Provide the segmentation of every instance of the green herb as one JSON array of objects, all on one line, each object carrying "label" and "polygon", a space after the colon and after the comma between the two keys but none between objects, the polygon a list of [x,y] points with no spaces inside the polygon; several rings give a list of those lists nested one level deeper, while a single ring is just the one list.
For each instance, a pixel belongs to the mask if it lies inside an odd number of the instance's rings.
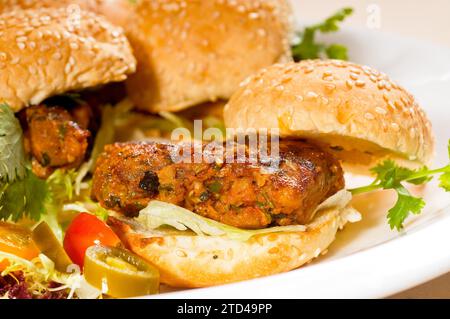
[{"label": "green herb", "polygon": [[208,186],[208,190],[213,193],[219,193],[221,190],[223,186],[219,181],[215,181],[209,185]]},{"label": "green herb", "polygon": [[8,220],[17,221],[24,217],[30,218],[34,220],[39,220],[41,215],[45,212],[44,202],[47,196],[47,187],[46,182],[35,176],[30,170],[26,170],[25,176],[21,179],[17,179],[13,182],[4,184],[1,186],[0,197],[0,220]]},{"label": "green herb", "polygon": [[324,55],[325,55],[329,58],[333,59],[348,60],[347,48],[345,46],[337,44],[326,45],[322,43],[316,42],[316,32],[327,33],[335,32],[339,30],[339,22],[342,22],[347,17],[353,13],[353,8],[343,8],[328,18],[322,23],[321,23],[306,27],[299,35],[300,41],[292,46],[293,60],[298,61],[306,59],[317,59]]},{"label": "green herb", "polygon": [[[388,211],[388,219],[391,229],[402,230],[405,219],[411,214],[419,214],[425,205],[424,199],[411,195],[403,185],[405,182],[417,185],[425,184],[432,179],[434,175],[441,174],[439,178],[440,182],[439,186],[446,191],[450,191],[450,164],[440,168],[430,170],[425,166],[417,170],[413,170],[398,166],[393,160],[386,160],[370,170],[377,175],[373,183],[367,186],[351,189],[350,192],[355,195],[381,189],[392,189],[396,191],[397,195],[397,203]],[[448,145],[449,159],[450,157],[450,139]]]},{"label": "green herb", "polygon": [[14,115],[13,111],[9,107],[8,105],[0,104],[0,185],[3,183],[13,182],[17,179],[23,179],[26,175],[26,163],[23,142],[22,130],[19,122]]}]

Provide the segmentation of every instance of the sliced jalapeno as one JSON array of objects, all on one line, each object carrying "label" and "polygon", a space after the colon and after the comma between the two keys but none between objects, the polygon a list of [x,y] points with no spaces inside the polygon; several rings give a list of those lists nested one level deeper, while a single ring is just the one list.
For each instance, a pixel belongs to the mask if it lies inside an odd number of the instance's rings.
[{"label": "sliced jalapeno", "polygon": [[43,221],[36,226],[35,226],[32,232],[32,238],[35,243],[42,253],[55,263],[55,269],[61,272],[66,272],[68,266],[72,264],[72,262],[51,229],[45,221]]},{"label": "sliced jalapeno", "polygon": [[87,282],[101,290],[105,294],[117,298],[124,298],[159,293],[159,273],[158,269],[148,263],[140,257],[124,249],[116,247],[109,247],[98,245],[94,245],[87,249],[84,262],[84,275]]}]

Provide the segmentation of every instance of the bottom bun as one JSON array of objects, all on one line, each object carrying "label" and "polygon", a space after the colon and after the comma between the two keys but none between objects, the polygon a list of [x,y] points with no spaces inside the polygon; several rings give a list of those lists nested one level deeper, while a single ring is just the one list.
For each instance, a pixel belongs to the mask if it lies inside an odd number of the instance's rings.
[{"label": "bottom bun", "polygon": [[119,236],[128,248],[160,269],[161,282],[170,286],[192,288],[218,285],[285,272],[299,267],[324,253],[335,238],[336,233],[349,221],[357,220],[360,215],[351,206],[339,209],[328,209],[320,212],[307,227],[305,231],[297,232],[285,232],[257,235],[244,242],[223,237],[201,236],[186,232],[148,235],[134,230],[130,223],[110,216],[108,223]]}]

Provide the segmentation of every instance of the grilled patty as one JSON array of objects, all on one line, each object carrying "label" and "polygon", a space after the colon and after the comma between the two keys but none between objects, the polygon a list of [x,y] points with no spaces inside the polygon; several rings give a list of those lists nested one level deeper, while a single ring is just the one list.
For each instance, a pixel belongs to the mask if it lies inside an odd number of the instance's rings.
[{"label": "grilled patty", "polygon": [[248,161],[244,163],[224,163],[220,161],[212,163],[173,163],[171,155],[174,145],[158,143],[119,143],[106,146],[104,152],[98,159],[93,178],[92,197],[105,207],[122,213],[128,216],[134,216],[152,200],[160,200],[184,207],[198,214],[238,228],[254,229],[277,225],[303,224],[309,222],[317,205],[344,187],[343,173],[338,161],[328,153],[313,145],[302,141],[281,141],[279,153],[280,160],[279,169],[268,173],[263,164],[254,165]]}]

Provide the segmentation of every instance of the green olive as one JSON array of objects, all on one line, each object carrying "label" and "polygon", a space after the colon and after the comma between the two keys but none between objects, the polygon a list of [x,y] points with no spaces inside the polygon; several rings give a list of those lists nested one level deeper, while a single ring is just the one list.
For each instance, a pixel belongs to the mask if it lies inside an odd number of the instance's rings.
[{"label": "green olive", "polygon": [[107,247],[99,245],[95,245],[88,248],[86,252],[84,263],[84,275],[87,282],[99,289],[105,294],[117,298],[122,298],[133,297],[151,294],[155,294],[159,292],[159,273],[158,269],[148,263],[140,257],[127,250],[116,247]]},{"label": "green olive", "polygon": [[34,242],[40,250],[42,254],[46,255],[49,259],[53,261],[55,265],[55,269],[61,272],[67,272],[68,266],[72,264],[72,262],[51,229],[45,221],[43,221],[36,226],[35,226],[32,232],[32,238]]}]

